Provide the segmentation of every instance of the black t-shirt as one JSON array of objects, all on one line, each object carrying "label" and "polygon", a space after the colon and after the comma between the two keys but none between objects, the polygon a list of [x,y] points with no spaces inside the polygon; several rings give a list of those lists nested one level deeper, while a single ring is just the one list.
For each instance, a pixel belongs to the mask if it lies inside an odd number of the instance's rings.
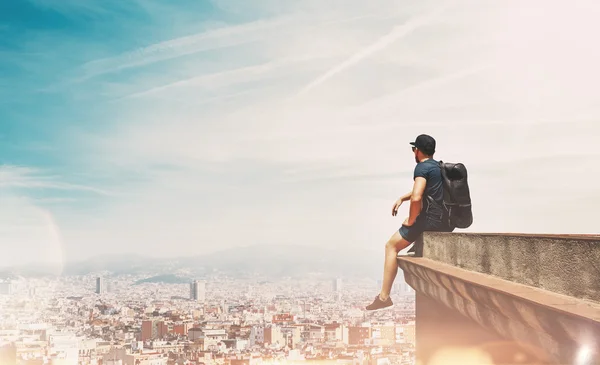
[{"label": "black t-shirt", "polygon": [[[414,180],[418,177],[422,177],[426,179],[426,185],[423,197],[423,207],[420,215],[426,215],[423,213],[427,213],[435,215],[439,215],[443,204],[443,182],[439,162],[433,159],[429,159],[417,164],[414,170]],[[437,203],[437,207],[432,206],[432,207],[428,209],[429,203],[428,196]]]}]

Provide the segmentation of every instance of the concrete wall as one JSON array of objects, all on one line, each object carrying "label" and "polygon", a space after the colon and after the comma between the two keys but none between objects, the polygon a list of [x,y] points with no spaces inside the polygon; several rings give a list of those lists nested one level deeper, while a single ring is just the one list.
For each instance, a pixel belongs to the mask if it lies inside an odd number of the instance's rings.
[{"label": "concrete wall", "polygon": [[481,234],[455,233],[449,234],[428,232],[423,235],[423,257],[472,271],[496,276],[514,282],[532,286],[578,298],[600,302],[600,237],[588,236],[529,235],[515,234]]},{"label": "concrete wall", "polygon": [[[600,364],[600,318],[599,287],[600,278],[596,263],[600,249],[600,237],[594,237],[437,233],[426,233],[416,249],[417,257],[400,257],[398,261],[407,282],[417,293],[417,355],[419,364],[435,365],[435,359],[429,362],[432,353],[440,350],[446,337],[447,344],[458,343],[473,346],[492,346],[495,352],[493,364],[503,356],[510,355],[505,360],[521,363],[548,363],[585,365]],[[433,329],[437,324],[446,335],[438,336]],[[525,353],[531,362],[515,361]],[[452,332],[444,328],[455,328],[454,337],[449,336]],[[465,363],[470,360],[463,358],[460,362]],[[590,277],[596,273],[594,280]]]}]

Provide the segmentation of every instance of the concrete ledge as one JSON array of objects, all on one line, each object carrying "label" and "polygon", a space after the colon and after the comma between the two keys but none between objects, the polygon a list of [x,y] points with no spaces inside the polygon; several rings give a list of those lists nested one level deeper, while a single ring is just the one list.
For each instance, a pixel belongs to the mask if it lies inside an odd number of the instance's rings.
[{"label": "concrete ledge", "polygon": [[[600,349],[600,304],[585,301],[533,287],[511,282],[489,275],[469,271],[425,258],[414,258],[406,257],[398,259],[399,265],[404,271],[405,281],[419,293],[425,295],[505,338],[534,346],[542,350],[548,357],[565,364],[573,364],[582,345],[593,349]],[[599,359],[594,357],[588,364],[596,364]]]},{"label": "concrete ledge", "polygon": [[543,235],[521,234],[463,233],[448,233],[426,232],[420,241],[415,242],[416,256],[423,257],[470,271],[492,275],[513,282],[527,285],[578,298],[600,303],[600,235]]}]

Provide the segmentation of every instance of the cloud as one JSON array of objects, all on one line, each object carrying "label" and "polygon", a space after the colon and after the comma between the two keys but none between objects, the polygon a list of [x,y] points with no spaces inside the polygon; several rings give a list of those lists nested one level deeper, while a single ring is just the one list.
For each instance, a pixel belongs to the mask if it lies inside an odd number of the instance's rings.
[{"label": "cloud", "polygon": [[[239,46],[255,42],[259,42],[275,32],[280,34],[292,33],[298,30],[309,30],[316,27],[321,27],[342,22],[348,22],[365,18],[361,16],[349,18],[339,18],[319,20],[307,23],[310,19],[304,16],[291,14],[270,19],[263,19],[241,24],[218,26],[205,31],[152,44],[115,56],[90,61],[81,66],[83,74],[81,81],[107,73],[119,71],[130,68],[138,67],[202,52]],[[307,58],[303,54],[302,58]]]},{"label": "cloud", "polygon": [[62,182],[55,176],[44,174],[40,171],[36,169],[27,167],[6,165],[0,165],[0,188],[14,188],[37,189],[50,189],[83,191],[105,196],[113,195],[113,193],[106,190],[88,186]]},{"label": "cloud", "polygon": [[[161,124],[162,117],[143,113],[137,116],[146,122],[142,127],[121,129],[122,147],[136,152],[130,155],[168,161],[189,167],[204,163],[222,163],[228,161],[260,165],[267,162],[286,167],[282,182],[305,182],[371,176],[375,177],[410,170],[410,155],[406,159],[409,167],[401,168],[401,157],[405,143],[425,129],[438,138],[448,158],[466,162],[475,172],[489,164],[506,163],[517,160],[522,152],[521,135],[517,126],[525,122],[530,125],[551,124],[549,129],[564,135],[565,120],[554,114],[560,109],[576,112],[577,101],[548,105],[546,110],[537,109],[537,119],[528,106],[529,101],[523,92],[550,92],[539,79],[524,88],[518,63],[497,56],[508,56],[507,39],[498,36],[494,29],[505,21],[504,13],[484,19],[469,18],[459,11],[469,12],[464,8],[450,12],[436,22],[426,23],[420,32],[408,35],[398,43],[384,42],[387,48],[371,47],[374,43],[354,44],[346,48],[348,56],[336,65],[354,65],[357,69],[340,75],[322,90],[313,89],[307,100],[286,100],[285,93],[261,95],[257,103],[232,102],[227,109],[209,113],[200,124],[194,116],[195,111],[168,111],[177,123],[166,126]],[[326,61],[307,72],[302,63],[278,63],[279,58],[261,66],[236,69],[232,72],[189,79],[154,90],[165,96],[182,87],[190,87],[184,92],[193,96],[196,80],[205,88],[220,77],[235,81],[235,75],[257,72],[270,82],[278,82],[284,73],[274,73],[278,67],[268,67],[274,64],[290,73],[313,74],[319,68],[325,70],[310,80],[318,80],[330,71],[344,68],[331,68]],[[452,33],[442,38],[446,43],[440,44],[423,37],[444,24],[461,24],[465,31]],[[545,155],[551,143],[560,143],[560,139],[546,140],[534,137],[528,155]],[[467,33],[475,33],[489,41],[464,46],[460,36]],[[539,58],[535,52],[548,51],[543,44],[524,54]],[[290,83],[286,92],[292,94],[296,85],[304,86],[300,79]],[[391,72],[385,74],[378,72],[383,60],[394,60],[383,70]],[[508,171],[504,171],[498,186],[509,184]],[[471,152],[475,147],[487,159],[475,158]],[[414,48],[407,58],[403,58],[401,52],[410,46]],[[510,38],[512,48],[525,42]],[[440,53],[453,48],[458,51],[441,57]],[[413,67],[415,77],[411,79],[407,66]],[[504,146],[490,143],[500,137]],[[387,30],[374,39],[386,39]],[[493,198],[482,196],[481,200],[493,202]],[[381,51],[377,54],[364,51],[369,49]],[[489,184],[484,177],[478,184]],[[390,196],[397,194],[394,189],[389,189]],[[371,192],[361,191],[365,199]],[[495,202],[487,211],[494,212]],[[419,69],[420,59],[426,67]],[[486,229],[495,230],[491,222]],[[281,44],[276,41],[269,49]],[[374,57],[354,57],[370,54]],[[104,147],[114,146],[114,140]],[[347,63],[351,59],[363,61]],[[158,111],[162,105],[153,105]],[[458,13],[460,17],[448,18]]]},{"label": "cloud", "polygon": [[262,77],[266,75],[273,77],[273,74],[281,75],[288,72],[293,65],[334,56],[321,53],[312,55],[305,55],[295,58],[282,59],[245,67],[192,77],[155,87],[129,95],[126,97],[136,98],[150,95],[184,87],[192,87],[197,88],[201,87],[210,88],[215,88],[219,86],[225,86],[258,80]]},{"label": "cloud", "polygon": [[443,7],[440,7],[430,14],[413,18],[404,24],[394,27],[391,32],[385,35],[369,46],[362,49],[340,64],[327,71],[327,72],[311,82],[299,91],[298,95],[302,95],[324,82],[336,74],[343,71],[348,68],[366,58],[385,48],[394,42],[400,39],[421,26],[426,25],[442,12]]},{"label": "cloud", "polygon": [[[80,82],[54,91],[59,111],[77,111],[77,128],[50,121],[66,147],[58,162],[45,166],[50,154],[25,148],[30,168],[17,167],[19,159],[7,157],[10,165],[0,169],[0,185],[9,192],[14,204],[45,207],[60,229],[61,246],[69,260],[107,252],[142,252],[157,256],[201,253],[255,243],[320,244],[345,250],[364,245],[380,249],[401,221],[389,214],[392,202],[411,188],[414,160],[407,143],[422,132],[436,136],[440,160],[465,162],[470,174],[475,216],[472,231],[508,231],[562,233],[593,233],[597,187],[587,182],[581,187],[580,177],[593,182],[598,177],[595,168],[599,110],[594,89],[600,80],[597,66],[600,55],[591,45],[599,27],[594,17],[600,7],[590,2],[588,10],[557,3],[545,3],[542,14],[535,3],[460,2],[433,17],[439,5],[434,1],[330,2],[226,1],[217,2],[221,12],[205,22],[180,22],[175,32],[155,25],[170,19],[185,19],[185,10],[172,7],[162,15],[149,7],[152,31],[142,37],[126,32],[120,44],[90,42],[67,74]],[[44,115],[49,107],[30,105]],[[78,202],[79,194],[87,194],[85,203]]]},{"label": "cloud", "polygon": [[258,21],[246,24],[225,27],[157,43],[116,56],[90,61],[82,66],[86,77],[90,77],[129,68],[148,64],[222,47],[230,47],[258,39],[260,34],[283,24],[283,18],[272,21]]}]

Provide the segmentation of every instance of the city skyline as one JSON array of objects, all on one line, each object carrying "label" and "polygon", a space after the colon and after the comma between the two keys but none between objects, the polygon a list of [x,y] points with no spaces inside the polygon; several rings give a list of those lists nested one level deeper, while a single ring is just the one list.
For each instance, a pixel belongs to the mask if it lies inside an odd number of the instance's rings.
[{"label": "city skyline", "polygon": [[[204,286],[204,300],[189,299],[190,283],[171,284],[145,283],[138,285],[139,275],[109,278],[104,282],[112,288],[99,294],[95,292],[99,277],[91,275],[50,278],[21,278],[10,282],[11,289],[0,292],[0,360],[4,364],[127,365],[177,365],[181,359],[186,364],[239,365],[241,359],[262,359],[263,363],[321,359],[331,361],[356,359],[360,362],[371,349],[379,349],[373,357],[387,360],[390,365],[414,365],[415,347],[415,293],[405,284],[396,284],[394,290],[398,305],[394,309],[365,317],[361,308],[362,296],[374,286],[374,281],[362,279],[349,282],[349,287],[332,294],[330,281],[304,278],[255,282],[251,279],[233,280],[225,276],[216,275],[205,281],[196,282]],[[343,304],[339,302],[338,296],[343,296]]]},{"label": "city skyline", "polygon": [[404,205],[396,218],[389,213],[394,200],[409,190],[414,162],[408,143],[421,133],[431,134],[438,140],[438,158],[468,166],[475,222],[467,231],[483,232],[596,233],[593,209],[600,198],[600,188],[590,182],[580,189],[572,188],[574,172],[585,170],[592,182],[600,173],[586,167],[595,163],[599,111],[595,89],[600,77],[596,70],[600,54],[593,44],[600,4],[585,0],[578,6],[561,2],[398,1],[326,3],[314,0],[291,2],[224,0],[172,4],[164,1],[70,1],[33,0],[0,4],[0,71],[5,75],[0,90],[0,267],[25,263],[63,264],[100,255],[141,253],[155,257],[193,255],[253,244],[320,245],[341,251],[368,248],[379,250],[409,212]]}]

